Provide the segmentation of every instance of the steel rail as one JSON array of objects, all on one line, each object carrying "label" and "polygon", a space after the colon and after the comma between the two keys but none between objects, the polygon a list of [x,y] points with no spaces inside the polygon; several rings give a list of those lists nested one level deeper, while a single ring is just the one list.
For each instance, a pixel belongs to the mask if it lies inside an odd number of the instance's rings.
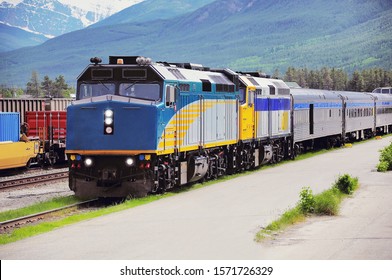
[{"label": "steel rail", "polygon": [[50,181],[68,178],[68,171],[63,171],[59,172],[46,174],[37,175],[24,178],[12,179],[10,180],[0,181],[0,189],[4,189],[8,188],[24,186],[28,185],[33,184]]},{"label": "steel rail", "polygon": [[62,207],[49,210],[17,218],[0,222],[0,233],[4,233],[8,230],[18,228],[22,226],[27,224],[36,222],[45,219],[45,216],[68,209],[74,208],[87,207],[92,203],[99,201],[99,199],[93,199],[91,200],[84,201],[82,202],[76,203]]}]

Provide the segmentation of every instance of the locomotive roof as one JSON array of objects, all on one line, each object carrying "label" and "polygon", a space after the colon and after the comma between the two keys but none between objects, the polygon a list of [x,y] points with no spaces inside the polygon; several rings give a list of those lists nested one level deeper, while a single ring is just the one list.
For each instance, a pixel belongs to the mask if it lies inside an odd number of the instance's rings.
[{"label": "locomotive roof", "polygon": [[193,82],[199,82],[202,80],[207,80],[213,83],[226,84],[231,85],[235,84],[227,78],[227,76],[221,73],[217,72],[202,70],[187,69],[174,66],[168,66],[157,64],[151,66],[157,70],[164,78],[164,79],[171,80],[186,81]]},{"label": "locomotive roof", "polygon": [[277,94],[280,95],[289,95],[290,93],[290,89],[286,84],[285,82],[279,79],[275,79],[262,77],[257,77],[249,75],[240,75],[240,80],[247,86],[253,86],[257,88],[255,89],[262,89],[263,91],[263,95],[268,95],[269,90],[271,86],[277,89]]},{"label": "locomotive roof", "polygon": [[[229,85],[234,86],[237,78],[232,78],[239,75],[229,69],[217,70],[212,71],[201,66],[191,69],[175,66],[177,65],[158,63],[140,64],[128,63],[120,64],[113,63],[118,57],[110,57],[112,63],[106,64],[91,64],[78,76],[78,81],[95,80],[103,81],[104,80],[129,79],[136,80],[140,79],[149,80],[164,80],[188,82],[198,82],[207,81],[213,84]],[[126,62],[133,61],[133,56],[132,59],[128,58],[124,58]],[[130,73],[130,75],[135,75],[135,77],[129,76],[124,76],[124,73]],[[123,71],[120,69],[127,69]],[[224,71],[227,75],[223,74]]]}]

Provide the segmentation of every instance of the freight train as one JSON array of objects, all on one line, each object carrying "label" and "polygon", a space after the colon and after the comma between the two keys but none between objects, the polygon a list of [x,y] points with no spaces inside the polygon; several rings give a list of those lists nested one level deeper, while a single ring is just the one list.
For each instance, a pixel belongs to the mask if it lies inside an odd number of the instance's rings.
[{"label": "freight train", "polygon": [[73,99],[41,99],[19,98],[21,99],[1,98],[0,103],[0,170],[13,168],[28,167],[32,164],[45,165],[52,165],[57,162],[66,161],[65,152],[66,124],[66,113],[65,108]]},{"label": "freight train", "polygon": [[0,112],[0,170],[20,167],[25,166],[29,166],[33,162],[34,162],[39,152],[39,141],[30,141],[29,139],[20,136],[20,114],[17,112],[12,113],[4,112]]},{"label": "freight train", "polygon": [[77,82],[77,99],[67,109],[67,155],[69,159],[69,186],[79,198],[143,196],[149,193],[163,192],[172,188],[193,182],[205,180],[254,168],[264,164],[278,162],[286,158],[293,158],[302,151],[316,147],[329,147],[341,145],[345,142],[369,138],[374,135],[392,132],[392,95],[372,93],[348,92],[289,88],[282,80],[269,78],[258,73],[241,73],[226,69],[210,69],[197,64],[160,62],[152,63],[149,58],[110,56],[108,64],[102,64],[100,58],[92,58],[91,63],[79,76]]}]

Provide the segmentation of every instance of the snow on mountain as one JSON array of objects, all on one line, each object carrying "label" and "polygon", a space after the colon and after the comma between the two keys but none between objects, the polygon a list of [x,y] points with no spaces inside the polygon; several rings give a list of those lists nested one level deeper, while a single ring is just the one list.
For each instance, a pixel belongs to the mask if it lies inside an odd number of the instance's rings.
[{"label": "snow on mountain", "polygon": [[[57,0],[64,4],[69,6],[73,12],[73,16],[80,19],[85,27],[97,22],[105,18],[126,8],[141,2],[145,0],[112,0],[108,1],[92,0],[86,0],[82,1],[78,0]],[[20,1],[16,0],[14,1]]]},{"label": "snow on mountain", "polygon": [[[63,3],[63,4],[79,8],[88,11],[95,11],[97,8],[111,12],[111,14],[115,13],[128,7],[134,5],[143,1],[144,0],[112,0],[108,1],[102,0],[82,0],[84,1],[76,0],[59,0],[59,2]],[[13,0],[16,1],[22,1],[20,0]]]},{"label": "snow on mountain", "polygon": [[123,9],[145,0],[64,0],[6,0],[0,3],[0,23],[13,27],[16,27],[35,34],[41,34],[51,38],[69,32],[83,28],[99,21]]}]

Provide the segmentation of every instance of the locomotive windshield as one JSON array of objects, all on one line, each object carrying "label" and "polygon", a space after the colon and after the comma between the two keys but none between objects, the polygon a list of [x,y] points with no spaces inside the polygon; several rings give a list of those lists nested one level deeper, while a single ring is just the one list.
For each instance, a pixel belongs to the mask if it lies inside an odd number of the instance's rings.
[{"label": "locomotive windshield", "polygon": [[115,94],[115,84],[113,83],[83,83],[82,85],[81,83],[79,90],[78,99],[82,99],[111,94]]},{"label": "locomotive windshield", "polygon": [[125,96],[139,99],[143,99],[156,101],[160,99],[160,88],[159,84],[147,84],[127,83],[121,83],[119,89],[119,93],[121,96]]},{"label": "locomotive windshield", "polygon": [[137,83],[120,83],[118,86],[118,90],[116,90],[116,83],[107,83],[99,82],[97,83],[82,83],[79,88],[78,97],[79,100],[94,97],[106,95],[117,95],[146,100],[156,101],[160,100],[160,85],[156,83],[141,84]]}]

